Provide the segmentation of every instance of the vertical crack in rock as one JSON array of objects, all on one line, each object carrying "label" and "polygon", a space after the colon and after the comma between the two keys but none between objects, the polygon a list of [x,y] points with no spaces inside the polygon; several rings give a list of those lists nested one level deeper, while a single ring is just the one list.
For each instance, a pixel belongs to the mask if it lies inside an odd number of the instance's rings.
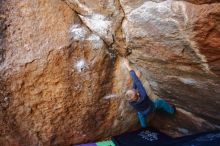
[{"label": "vertical crack in rock", "polygon": [[[6,117],[6,109],[8,108],[10,100],[8,92],[6,88],[6,84],[4,78],[3,79],[3,74],[0,69],[0,146],[1,144],[1,137],[8,134],[6,133],[10,131],[10,129],[8,127]],[[6,11],[5,2],[2,0],[0,0],[0,67],[4,61],[5,57],[5,41],[6,33],[5,35],[6,27],[6,23],[5,25],[6,17]],[[1,66],[0,68],[1,70]]]},{"label": "vertical crack in rock", "polygon": [[6,35],[5,33],[6,29],[6,23],[5,25],[6,17],[5,10],[6,8],[4,3],[6,3],[2,0],[0,0],[0,66],[3,61],[4,61],[5,57],[5,46],[4,44],[6,43],[4,43]]},{"label": "vertical crack in rock", "polygon": [[[100,137],[104,137],[104,135],[111,133],[111,132],[107,130],[102,130],[109,126],[106,125],[107,123],[110,124],[108,120],[110,120],[109,117],[111,117],[112,119],[112,114],[107,112],[108,110],[110,111],[111,109],[110,100],[106,100],[104,97],[112,92],[112,83],[113,85],[112,77],[114,72],[115,58],[115,50],[112,49],[112,43],[110,43],[98,33],[90,28],[85,21],[86,20],[83,20],[86,15],[81,14],[80,11],[75,10],[68,2],[69,1],[65,1],[65,2],[77,15],[81,23],[82,27],[84,27],[88,30],[90,34],[85,37],[82,37],[82,39],[79,39],[78,44],[83,43],[83,41],[87,41],[85,40],[91,41],[98,38],[102,40],[104,44],[104,47],[103,47],[106,51],[109,56],[110,54],[110,60],[107,60],[108,64],[112,64],[112,66],[106,66],[105,76],[106,76],[104,80],[102,82],[99,78],[98,80],[100,80],[100,86],[102,86],[102,87],[99,99],[98,100],[96,96],[95,107],[91,107],[91,110],[95,109],[94,110],[98,113],[89,113],[86,116],[88,121],[89,121],[92,120],[87,117],[92,117],[93,119],[95,121],[87,125],[88,122],[85,122],[83,126],[88,128],[86,129],[92,131],[96,130],[101,132],[96,135],[93,134],[92,138],[93,137],[95,136]],[[82,59],[76,63],[76,68],[80,71],[81,71],[81,67],[84,63]],[[94,126],[92,127],[90,126],[96,122],[95,126],[96,125],[98,125],[98,127]],[[102,121],[96,121],[96,119],[102,118]],[[102,68],[104,72],[104,65]],[[97,117],[93,117],[94,115],[95,114],[96,116]],[[100,76],[104,76],[103,72],[102,75]],[[100,107],[98,108],[98,110],[96,106]],[[97,92],[95,91],[90,91],[93,92]],[[93,84],[95,83],[91,83],[91,85]],[[102,109],[103,107],[103,110],[99,110]],[[109,88],[108,86],[109,83]],[[98,85],[93,85],[96,86]]]},{"label": "vertical crack in rock", "polygon": [[[85,26],[93,33],[97,35],[104,41],[106,46],[108,46],[109,51],[112,53],[112,51],[116,53],[121,56],[127,56],[130,52],[130,51],[126,46],[124,33],[122,27],[125,17],[125,13],[120,0],[116,0],[114,4],[115,4],[115,7],[117,7],[119,12],[120,13],[115,16],[112,16],[113,20],[109,21],[104,19],[108,19],[106,18],[100,14],[96,14],[90,10],[87,6],[83,6],[79,1],[74,1],[74,4],[78,5],[76,7],[75,5],[73,6],[71,5],[71,1],[67,0],[65,0],[65,2],[79,17],[79,18],[84,25]],[[104,36],[99,34],[101,33],[103,29],[104,31],[103,33],[107,32],[111,37],[110,41],[107,41],[104,37]],[[97,21],[97,27],[95,23],[94,25],[92,21],[91,22],[90,23],[90,19],[94,19],[93,21]],[[109,22],[109,23],[109,27],[107,24],[104,24],[104,21]],[[83,9],[82,11],[86,14],[82,14],[79,9]],[[110,26],[111,23],[115,23],[114,26]],[[113,22],[114,19],[117,22]],[[87,11],[85,13],[83,10]],[[95,18],[90,18],[90,17],[94,17]],[[90,25],[92,26],[88,26],[88,24]],[[100,30],[99,32],[98,30],[99,28]],[[76,8],[73,7],[75,6]]]},{"label": "vertical crack in rock", "polygon": [[116,50],[119,55],[122,56],[126,56],[130,54],[131,53],[131,49],[130,51],[129,48],[128,49],[125,41],[125,36],[123,35],[125,35],[123,31],[122,27],[125,17],[125,12],[120,0],[117,0],[119,4],[120,9],[122,14],[122,17],[118,26],[115,30],[115,32],[113,38],[114,42],[113,40],[113,46],[114,50]]},{"label": "vertical crack in rock", "polygon": [[[106,36],[108,32],[107,28],[108,29],[110,27],[109,24],[105,23],[106,19],[103,15],[96,13],[95,13],[87,7],[82,4],[78,1],[64,0],[65,3],[76,13],[83,24],[85,26],[90,30],[90,32],[95,34],[99,36],[105,43],[109,47],[112,42],[112,38],[110,38],[110,41],[108,41],[106,40],[104,35],[101,35],[103,32]],[[79,11],[82,10],[85,14]],[[94,17],[94,21],[93,19],[92,17]],[[87,25],[89,24],[90,26]]]},{"label": "vertical crack in rock", "polygon": [[13,124],[12,124],[10,119],[8,119],[7,110],[9,106],[10,102],[10,94],[6,86],[6,82],[1,69],[2,63],[4,62],[5,58],[5,47],[6,29],[7,27],[5,23],[6,21],[7,10],[6,5],[6,1],[2,0],[0,0],[0,145],[5,145],[6,137],[10,137],[11,132],[12,133],[16,133],[14,130]]},{"label": "vertical crack in rock", "polygon": [[[111,57],[115,57],[115,52],[112,48],[112,42],[110,45],[108,42],[107,43],[105,39],[102,39],[104,38],[92,30],[91,29],[91,28],[86,25],[82,19],[82,16],[84,15],[80,14],[80,12],[76,10],[70,5],[69,1],[65,0],[63,0],[68,6],[70,8],[74,11],[72,12],[75,12],[80,20],[80,21],[83,25],[84,26],[88,29],[91,34],[91,35],[88,39],[90,42],[92,38],[93,39],[97,39],[96,40],[98,39],[97,36],[105,43],[103,44],[107,47],[105,47]],[[78,0],[75,2],[79,3],[79,2]]]}]

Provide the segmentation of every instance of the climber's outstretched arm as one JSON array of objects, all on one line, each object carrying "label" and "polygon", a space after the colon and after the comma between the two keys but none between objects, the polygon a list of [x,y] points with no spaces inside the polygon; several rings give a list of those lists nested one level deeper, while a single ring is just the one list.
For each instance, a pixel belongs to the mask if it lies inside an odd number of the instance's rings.
[{"label": "climber's outstretched arm", "polygon": [[[124,64],[127,69],[128,69],[129,73],[133,70],[132,69],[130,66],[128,59],[124,58]],[[133,89],[137,89],[137,87],[134,81],[134,78],[133,80]],[[131,77],[131,74],[130,75]]]},{"label": "climber's outstretched arm", "polygon": [[142,99],[146,97],[147,95],[147,94],[144,87],[142,83],[138,77],[135,72],[130,66],[129,62],[126,58],[124,61],[124,63],[126,67],[129,71],[131,78],[132,76],[133,82],[133,88],[138,90],[139,94],[140,94],[140,98]]}]

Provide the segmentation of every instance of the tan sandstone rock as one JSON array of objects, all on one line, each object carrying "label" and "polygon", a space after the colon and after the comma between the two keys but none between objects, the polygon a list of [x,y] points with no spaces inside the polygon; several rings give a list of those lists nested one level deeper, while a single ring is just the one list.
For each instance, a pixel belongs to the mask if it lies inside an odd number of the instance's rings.
[{"label": "tan sandstone rock", "polygon": [[33,145],[45,146],[52,145],[67,145],[98,140],[134,129],[139,127],[135,112],[128,104],[124,97],[125,92],[131,85],[129,75],[122,62],[123,56],[127,56],[131,62],[132,67],[142,73],[142,80],[152,100],[158,97],[162,97],[177,107],[179,112],[174,116],[170,116],[163,113],[157,113],[151,116],[150,124],[174,137],[212,129],[220,128],[220,118],[219,114],[220,106],[220,19],[220,4],[218,0],[205,0],[201,1],[191,0],[186,1],[162,0],[102,0],[41,0],[35,1],[25,0],[21,1],[17,0],[11,1],[0,1],[0,117],[0,145],[28,146]]}]

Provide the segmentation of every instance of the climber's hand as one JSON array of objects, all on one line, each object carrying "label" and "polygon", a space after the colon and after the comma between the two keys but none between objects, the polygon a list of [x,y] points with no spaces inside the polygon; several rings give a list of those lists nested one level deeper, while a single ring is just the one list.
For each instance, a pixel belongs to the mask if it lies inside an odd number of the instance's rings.
[{"label": "climber's hand", "polygon": [[129,66],[129,62],[127,58],[124,58],[124,64],[126,67]]}]

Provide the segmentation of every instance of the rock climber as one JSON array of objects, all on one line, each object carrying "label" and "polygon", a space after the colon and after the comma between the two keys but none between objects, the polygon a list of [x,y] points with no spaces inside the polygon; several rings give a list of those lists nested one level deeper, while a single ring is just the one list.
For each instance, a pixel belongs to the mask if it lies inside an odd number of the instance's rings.
[{"label": "rock climber", "polygon": [[139,78],[135,72],[130,66],[129,62],[125,57],[124,62],[124,64],[128,70],[133,81],[133,85],[132,89],[127,90],[126,94],[126,98],[129,102],[129,103],[137,112],[138,118],[140,122],[142,128],[146,128],[146,124],[145,120],[149,114],[153,112],[157,109],[160,109],[170,114],[174,114],[176,111],[176,110],[175,106],[169,104],[164,100],[160,98],[156,98],[156,99],[152,101],[147,94],[145,89],[142,83]]}]

